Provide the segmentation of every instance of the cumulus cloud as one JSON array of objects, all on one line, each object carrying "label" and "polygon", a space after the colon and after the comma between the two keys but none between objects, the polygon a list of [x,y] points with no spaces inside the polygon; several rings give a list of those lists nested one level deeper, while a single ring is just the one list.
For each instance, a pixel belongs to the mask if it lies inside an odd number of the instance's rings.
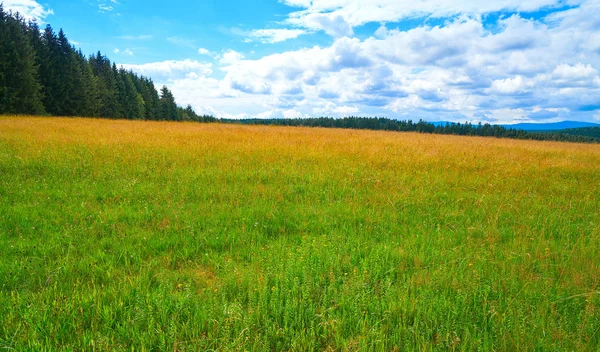
[{"label": "cumulus cloud", "polygon": [[199,76],[207,76],[212,74],[212,64],[208,63],[201,63],[195,60],[188,60],[179,61],[173,60],[136,65],[134,64],[122,64],[120,66],[127,70],[131,70],[139,73],[145,76],[152,77],[155,81],[160,82],[172,81],[185,78],[190,76],[194,77]]},{"label": "cumulus cloud", "polygon": [[351,24],[348,23],[342,15],[333,15],[330,13],[294,13],[287,21],[288,23],[293,25],[300,26],[314,30],[322,30],[333,37],[352,36],[354,32]]},{"label": "cumulus cloud", "polygon": [[493,81],[491,88],[492,91],[502,94],[513,94],[520,93],[525,91],[532,86],[523,76],[518,75],[513,78],[500,79]]},{"label": "cumulus cloud", "polygon": [[561,64],[556,67],[551,76],[552,81],[556,84],[562,87],[589,87],[597,85],[598,71],[589,64],[578,63],[575,65]]},{"label": "cumulus cloud", "polygon": [[232,65],[238,62],[243,59],[244,59],[244,55],[234,50],[227,50],[219,56],[219,63],[222,65]]},{"label": "cumulus cloud", "polygon": [[46,8],[36,1],[34,0],[3,0],[2,2],[5,10],[7,10],[20,13],[25,19],[30,20],[36,20],[40,22],[43,22],[47,16],[54,14],[53,10],[49,8]]},{"label": "cumulus cloud", "polygon": [[[295,18],[308,20],[311,14],[330,16],[336,11],[350,27],[315,24],[307,30],[327,29],[336,36],[331,45],[317,46],[263,56],[258,59],[248,59],[240,52],[229,50],[216,56],[219,64],[219,79],[208,74],[184,75],[168,83],[181,103],[189,103],[201,111],[210,111],[225,117],[274,117],[328,115],[332,116],[359,115],[438,120],[499,122],[573,119],[592,120],[599,115],[600,77],[600,53],[594,39],[600,28],[600,22],[592,14],[597,2],[585,2],[580,7],[564,10],[557,9],[546,18],[529,19],[516,14],[497,19],[492,32],[480,16],[456,16],[437,26],[423,25],[407,30],[394,29],[391,25],[381,25],[375,37],[360,39],[346,36],[353,27],[370,19],[359,11],[371,8],[371,3],[351,2],[355,8],[350,17],[341,14],[347,8],[343,0],[319,1],[290,0],[285,3],[300,8]],[[545,0],[518,2],[508,0],[502,2],[494,1],[484,4],[472,1],[444,3],[432,0],[440,8],[423,11],[430,14],[459,12],[476,13],[507,8],[518,9],[558,6],[558,1]],[[379,22],[389,18],[388,11],[397,10],[393,18],[418,14],[416,7],[430,5],[424,2],[405,4],[408,9],[399,9],[395,1],[381,3],[389,10],[377,17]]]}]

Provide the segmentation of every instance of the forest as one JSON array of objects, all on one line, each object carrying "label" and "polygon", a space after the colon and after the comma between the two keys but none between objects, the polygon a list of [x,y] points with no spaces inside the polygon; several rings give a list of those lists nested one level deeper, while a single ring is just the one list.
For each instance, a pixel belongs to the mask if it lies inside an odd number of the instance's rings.
[{"label": "forest", "polygon": [[557,131],[557,133],[571,135],[586,136],[600,139],[600,127],[586,127],[582,128],[573,128]]},{"label": "forest", "polygon": [[590,133],[587,128],[573,130],[569,133],[553,132],[529,132],[497,125],[486,124],[458,123],[450,123],[436,124],[420,120],[416,122],[409,120],[398,120],[386,118],[348,117],[337,119],[329,117],[321,117],[317,118],[277,119],[264,119],[220,120],[224,122],[247,124],[316,127],[397,131],[450,135],[473,136],[534,140],[544,140],[589,143],[600,143],[600,139],[597,134],[593,134],[593,127]]},{"label": "forest", "polygon": [[0,2],[0,114],[69,116],[156,120],[183,121],[187,120],[203,122],[216,120],[210,116],[198,116],[190,105],[184,108],[177,106],[172,92],[165,86],[158,91],[151,79],[119,67],[100,52],[86,57],[82,52],[71,45],[62,29],[56,34],[49,23],[42,31],[35,21],[27,21],[18,13],[5,12]]}]

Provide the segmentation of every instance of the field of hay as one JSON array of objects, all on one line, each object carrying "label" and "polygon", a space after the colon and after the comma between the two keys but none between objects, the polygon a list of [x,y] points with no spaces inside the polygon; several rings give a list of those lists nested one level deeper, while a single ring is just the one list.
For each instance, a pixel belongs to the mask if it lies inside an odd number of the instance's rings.
[{"label": "field of hay", "polygon": [[558,350],[597,351],[600,345],[600,146],[372,131],[25,117],[0,117],[0,349],[13,350],[272,350]]}]

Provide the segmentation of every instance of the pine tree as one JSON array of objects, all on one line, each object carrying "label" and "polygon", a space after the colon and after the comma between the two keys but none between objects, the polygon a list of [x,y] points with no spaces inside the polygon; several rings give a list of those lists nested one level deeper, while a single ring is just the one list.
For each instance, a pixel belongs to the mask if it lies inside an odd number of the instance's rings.
[{"label": "pine tree", "polygon": [[36,66],[35,53],[29,42],[27,34],[27,26],[22,18],[17,14],[13,16],[6,16],[2,8],[0,11],[1,23],[0,36],[0,65],[2,73],[0,77],[0,112],[19,114],[44,114],[44,109],[41,100],[41,87],[37,79],[38,75],[38,67]]},{"label": "pine tree", "polygon": [[143,98],[141,96],[138,92],[133,82],[132,78],[134,74],[130,72],[126,72],[123,68],[119,71],[120,77],[123,83],[124,94],[123,95],[123,101],[122,103],[125,108],[125,117],[131,119],[141,119],[144,117],[145,111]]},{"label": "pine tree", "polygon": [[6,74],[8,71],[8,56],[7,52],[8,44],[7,16],[4,11],[2,2],[0,5],[0,113],[8,113],[8,90],[6,80]]},{"label": "pine tree", "polygon": [[146,118],[152,120],[158,120],[160,113],[160,99],[159,94],[154,85],[151,79],[145,79],[145,85],[148,92],[146,97],[144,97],[146,105]]},{"label": "pine tree", "polygon": [[58,43],[58,48],[57,69],[60,85],[60,115],[65,116],[75,116],[84,109],[81,106],[81,102],[85,100],[83,89],[83,77],[76,58],[76,53],[70,44],[63,30],[61,28],[57,37]]},{"label": "pine tree", "polygon": [[43,103],[48,113],[55,116],[60,116],[61,112],[62,98],[62,90],[57,62],[59,55],[59,47],[57,38],[51,26],[48,24],[42,34],[41,38],[43,45],[43,49],[38,53],[40,62],[40,81],[43,88]]},{"label": "pine tree", "polygon": [[83,54],[80,51],[76,53],[75,57],[77,65],[78,76],[81,80],[78,85],[81,92],[81,101],[79,101],[76,115],[81,116],[94,117],[99,115],[100,107],[100,99],[97,87],[97,79],[94,75],[90,64]]},{"label": "pine tree", "polygon": [[27,24],[20,15],[5,12],[0,2],[0,113],[35,114],[48,113],[55,116],[96,116],[110,118],[181,120],[189,120],[202,121],[213,117],[198,117],[191,107],[183,108],[177,106],[173,94],[164,86],[159,93],[151,79],[120,69],[100,52],[87,58],[70,44],[63,30],[56,35],[49,24],[42,32],[34,21]]},{"label": "pine tree", "polygon": [[178,120],[177,106],[175,102],[174,98],[172,94],[166,86],[161,89],[160,104],[161,108],[160,119],[163,120]]},{"label": "pine tree", "polygon": [[110,60],[109,60],[99,52],[94,56],[93,54],[90,58],[90,65],[94,74],[97,78],[96,87],[99,100],[99,117],[112,118],[119,117],[117,116],[118,110],[117,108],[118,104],[118,91],[115,78],[111,66]]}]

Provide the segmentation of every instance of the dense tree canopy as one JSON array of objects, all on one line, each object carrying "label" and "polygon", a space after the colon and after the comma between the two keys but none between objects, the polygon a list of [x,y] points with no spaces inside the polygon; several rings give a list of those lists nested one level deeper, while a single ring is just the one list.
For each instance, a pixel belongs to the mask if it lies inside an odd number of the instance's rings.
[{"label": "dense tree canopy", "polygon": [[562,134],[566,134],[580,136],[585,136],[600,139],[600,127],[583,127],[585,128],[580,128],[566,129],[558,131],[556,132]]},{"label": "dense tree canopy", "polygon": [[254,119],[232,120],[220,120],[224,122],[250,124],[294,126],[338,128],[380,130],[410,132],[478,136],[519,139],[546,140],[593,143],[600,143],[600,138],[595,138],[591,131],[588,135],[574,133],[570,134],[554,132],[529,132],[496,125],[485,124],[457,123],[445,123],[436,125],[422,120],[415,122],[411,120],[396,120],[384,118],[347,117],[339,119],[328,117],[321,117],[317,118],[279,119]]},{"label": "dense tree canopy", "polygon": [[160,96],[151,79],[136,74],[118,67],[99,52],[88,57],[71,45],[62,29],[56,34],[49,24],[42,31],[35,22],[26,22],[20,15],[4,11],[0,2],[0,114],[47,114],[55,116],[76,116],[156,120],[172,120],[215,121],[212,116],[198,116],[190,106],[183,108],[177,106],[173,95],[166,86],[161,89]]}]

